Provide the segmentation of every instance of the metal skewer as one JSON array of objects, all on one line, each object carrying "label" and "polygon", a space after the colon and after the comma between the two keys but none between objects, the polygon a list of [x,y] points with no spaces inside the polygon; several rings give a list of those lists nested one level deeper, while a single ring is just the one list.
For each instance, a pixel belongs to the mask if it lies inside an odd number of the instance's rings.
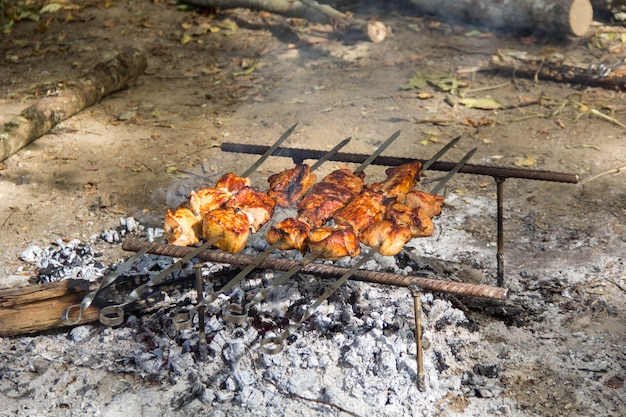
[{"label": "metal skewer", "polygon": [[440,190],[444,188],[447,183],[467,162],[474,154],[477,150],[477,148],[474,148],[468,152],[450,171],[431,191],[431,194],[437,194]]},{"label": "metal skewer", "polygon": [[[250,273],[279,247],[280,243],[278,242],[270,246],[251,263],[227,283],[221,290],[214,293],[209,297],[205,299],[200,293],[197,300],[203,300],[195,306],[193,311],[203,308],[207,304],[214,301],[219,295],[225,293],[233,288]],[[175,315],[173,327],[177,330],[187,329],[191,327],[193,315],[189,312],[183,312]],[[309,170],[313,171],[317,169],[351,141],[351,137],[343,140],[316,162]]]},{"label": "metal skewer", "polygon": [[[225,320],[234,323],[243,323],[248,317],[248,309],[257,302],[260,302],[263,298],[250,304],[249,302],[244,308],[237,304],[229,304],[224,307],[223,312],[223,316]],[[383,152],[399,137],[401,131],[396,131],[384,142],[377,148],[375,152],[371,155],[356,168],[352,173],[357,174],[363,171]],[[285,273],[278,278],[271,288],[279,286],[296,273],[303,267],[319,257],[321,253],[312,253],[304,259],[300,265]],[[317,168],[322,163],[331,158],[336,152],[331,153],[324,155],[311,169]],[[274,251],[281,245],[280,241],[270,246],[261,256]]]},{"label": "metal skewer", "polygon": [[283,342],[291,335],[295,333],[302,325],[317,309],[323,302],[327,299],[366,262],[374,256],[380,247],[371,248],[371,249],[340,278],[319,297],[305,312],[301,318],[297,323],[288,326],[280,335],[272,337],[265,338],[261,340],[260,345],[263,352],[267,354],[276,354],[282,351]]},{"label": "metal skewer", "polygon": [[[338,280],[312,305],[308,308],[304,315],[298,323],[291,325],[282,333],[278,336],[266,338],[261,341],[261,348],[264,353],[269,354],[276,354],[282,351],[282,343],[301,326],[304,321],[310,317],[321,303],[326,299],[343,284],[346,280],[350,278],[362,264],[373,258],[380,248],[380,244],[376,247],[371,249],[348,271]],[[261,291],[246,305],[245,309],[231,309],[224,317],[230,317],[233,321],[240,322],[244,320],[247,316],[247,310],[255,303],[262,301],[267,295],[270,289],[267,292]],[[280,285],[297,272],[320,255],[319,253],[312,253],[298,266],[293,268],[285,273],[274,282],[270,288]],[[427,161],[423,166],[430,167],[436,160],[442,156],[460,140],[460,136],[451,141],[443,148]],[[452,175],[448,175],[434,188],[437,189],[443,187],[474,153],[477,149],[473,149],[469,154],[464,157]]]},{"label": "metal skewer", "polygon": [[[163,242],[169,237],[169,233],[165,233],[160,237],[156,239],[149,245],[145,247],[132,256],[115,270],[114,272],[103,278],[99,286],[87,294],[83,299],[80,304],[75,304],[68,307],[63,311],[61,319],[66,325],[74,325],[79,323],[83,313],[91,304],[99,291],[111,285],[116,279],[130,268],[134,264],[137,259],[161,244]],[[77,317],[73,320],[70,318],[74,309],[78,309]]]},{"label": "metal skewer", "polygon": [[[65,309],[62,316],[62,320],[70,325],[76,324],[80,321],[83,312],[89,307],[100,290],[110,285],[123,273],[129,269],[140,256],[159,244],[170,235],[165,233],[158,241],[156,241],[144,251],[135,255],[129,259],[113,273],[103,279],[99,287],[88,293],[79,305],[72,305]],[[112,326],[120,323],[123,319],[123,311],[122,307],[135,300],[141,294],[137,294],[133,300],[129,301],[132,295],[138,290],[142,288],[141,292],[150,285],[154,285],[162,280],[165,270],[163,272],[129,294],[127,300],[123,303],[116,306],[112,306],[106,307],[101,310],[100,319],[103,324],[107,324]],[[264,162],[291,134],[295,129],[298,123],[295,123],[249,168],[244,172],[242,176],[247,177]],[[204,244],[195,251],[189,259],[190,259],[209,247]],[[75,308],[79,308],[76,320],[70,320],[70,314]],[[175,270],[170,267],[166,271],[172,272]],[[183,265],[177,263],[175,265]]]}]

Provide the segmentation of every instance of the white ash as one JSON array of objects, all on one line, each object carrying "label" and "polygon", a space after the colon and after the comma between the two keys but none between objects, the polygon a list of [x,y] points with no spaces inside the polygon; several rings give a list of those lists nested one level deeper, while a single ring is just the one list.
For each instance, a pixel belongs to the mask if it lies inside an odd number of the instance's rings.
[{"label": "white ash", "polygon": [[68,278],[76,278],[93,279],[102,275],[107,268],[97,259],[102,255],[94,251],[92,246],[79,240],[75,239],[66,242],[61,239],[57,239],[54,244],[55,245],[42,248],[38,246],[31,246],[24,250],[20,255],[21,259],[36,266],[38,269],[37,283],[50,282]]},{"label": "white ash", "polygon": [[[568,317],[562,305],[582,297],[578,286],[609,275],[599,266],[610,261],[610,256],[599,256],[592,265],[578,265],[565,271],[527,266],[512,283],[515,305],[523,307],[524,317],[484,320],[477,325],[454,300],[427,293],[422,294],[424,358],[427,391],[418,391],[412,296],[408,290],[348,281],[283,345],[283,351],[276,355],[262,354],[258,342],[265,337],[281,334],[333,281],[299,275],[272,291],[268,298],[254,307],[246,325],[236,326],[222,320],[221,306],[247,298],[271,284],[278,274],[270,271],[257,274],[207,307],[205,327],[207,342],[204,355],[198,339],[197,318],[193,329],[177,332],[170,327],[175,310],[160,310],[144,317],[130,316],[119,328],[107,328],[97,324],[81,326],[57,335],[0,339],[0,371],[4,377],[0,382],[0,399],[8,408],[38,415],[70,415],[80,409],[80,414],[115,415],[123,412],[150,415],[345,415],[338,407],[360,415],[398,416],[403,415],[441,416],[528,415],[526,404],[515,396],[513,385],[539,386],[536,396],[548,403],[550,387],[541,384],[543,375],[561,375],[574,392],[564,405],[564,415],[576,415],[576,409],[594,410],[597,415],[618,416],[621,412],[605,382],[620,372],[626,362],[621,346],[605,334],[582,331],[566,335],[558,330]],[[480,240],[474,234],[460,230],[477,215],[484,224],[493,219],[489,210],[464,213],[461,207],[438,221],[437,245],[428,239],[412,241],[412,248],[403,254],[414,260],[423,255],[458,261],[474,260],[473,266],[493,269],[496,251],[490,240]],[[175,261],[169,257],[142,256],[128,274],[155,274]],[[404,265],[402,258],[376,257],[366,267],[407,273],[421,264]],[[590,309],[612,314],[620,313],[605,297],[585,294]],[[253,255],[267,246],[260,240],[245,252]],[[571,349],[548,348],[572,339]],[[195,301],[195,291],[172,298]],[[494,204],[490,199],[472,201],[485,208]],[[22,395],[29,395],[29,410],[22,409]],[[582,379],[590,381],[591,387],[582,387]],[[40,390],[41,383],[53,388]],[[349,266],[348,258],[338,262]],[[214,272],[221,267],[209,264]],[[191,262],[184,267],[190,273]]]},{"label": "white ash", "polygon": [[[150,241],[163,235],[163,228],[146,228],[132,217],[121,217],[120,226],[116,228],[103,231],[100,235],[92,236],[89,242],[83,242],[77,239],[66,240],[58,239],[50,246],[42,247],[34,245],[27,248],[19,255],[22,260],[33,265],[38,268],[37,275],[31,280],[35,283],[52,282],[70,278],[77,278],[94,280],[108,273],[109,269],[98,259],[103,255],[96,251],[92,244],[99,241],[114,244],[121,244],[124,238],[131,236],[136,237],[140,236],[145,237]],[[135,275],[150,272],[154,274],[154,263],[160,264],[156,271],[164,269],[173,263],[171,258],[163,257],[154,261],[138,260],[128,274]]]}]

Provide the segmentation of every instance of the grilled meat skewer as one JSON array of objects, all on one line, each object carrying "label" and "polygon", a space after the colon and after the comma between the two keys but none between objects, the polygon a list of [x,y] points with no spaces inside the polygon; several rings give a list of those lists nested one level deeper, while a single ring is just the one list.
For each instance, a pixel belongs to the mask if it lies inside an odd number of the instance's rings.
[{"label": "grilled meat skewer", "polygon": [[316,180],[316,175],[312,173],[309,166],[305,164],[298,164],[294,168],[272,175],[268,178],[269,186],[268,195],[276,200],[276,204],[282,207],[289,207],[304,196],[314,184]]},{"label": "grilled meat skewer", "polygon": [[318,227],[323,225],[326,221],[330,219],[335,212],[342,208],[353,198],[360,193],[363,187],[364,172],[355,174],[347,169],[339,169],[329,174],[313,186],[308,194],[301,200],[297,203],[298,217],[313,227]]}]

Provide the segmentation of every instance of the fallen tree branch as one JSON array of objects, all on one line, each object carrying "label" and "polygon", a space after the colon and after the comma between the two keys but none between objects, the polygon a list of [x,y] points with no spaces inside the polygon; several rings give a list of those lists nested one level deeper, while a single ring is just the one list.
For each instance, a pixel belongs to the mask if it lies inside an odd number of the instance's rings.
[{"label": "fallen tree branch", "polygon": [[131,86],[147,67],[147,58],[144,52],[137,49],[127,48],[110,61],[96,65],[92,70],[74,81],[68,81],[57,95],[44,97],[12,119],[0,127],[0,162],[52,129],[55,125],[94,104],[107,95]]},{"label": "fallen tree branch", "polygon": [[347,21],[349,17],[327,5],[323,5],[311,0],[206,0],[184,0],[184,2],[190,4],[201,7],[214,7],[223,9],[246,8],[258,11],[263,11],[288,17],[302,18],[312,22],[334,25],[338,23]]},{"label": "fallen tree branch", "polygon": [[383,41],[387,34],[387,29],[383,23],[375,21],[368,21],[351,17],[335,9],[328,5],[319,3],[314,0],[184,0],[184,2],[190,4],[201,7],[212,7],[224,9],[246,8],[258,11],[263,11],[288,17],[301,18],[311,22],[331,25],[336,28],[349,29],[361,33],[369,38],[373,42],[378,43]]},{"label": "fallen tree branch", "polygon": [[539,56],[530,54],[524,51],[501,49],[492,57],[491,63],[497,68],[512,73],[516,76],[532,79],[536,82],[540,79],[566,83],[572,83],[617,90],[626,90],[626,72],[619,70],[611,70],[609,66],[603,67],[592,63],[585,65],[575,62],[570,62],[562,55],[557,52]]}]

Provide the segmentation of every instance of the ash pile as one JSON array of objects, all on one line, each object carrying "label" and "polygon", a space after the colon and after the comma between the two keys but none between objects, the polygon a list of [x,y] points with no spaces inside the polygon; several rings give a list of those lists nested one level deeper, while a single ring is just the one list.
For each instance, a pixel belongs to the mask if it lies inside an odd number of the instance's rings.
[{"label": "ash pile", "polygon": [[[606,395],[625,390],[620,370],[626,361],[617,341],[600,333],[588,338],[583,330],[574,332],[562,325],[579,313],[575,288],[588,281],[589,267],[576,266],[566,273],[556,271],[540,274],[531,268],[523,269],[515,283],[515,296],[504,305],[492,304],[476,306],[465,300],[422,294],[425,391],[418,391],[413,301],[408,289],[348,281],[285,343],[283,351],[276,355],[263,354],[258,344],[263,337],[280,331],[329,286],[329,281],[297,274],[251,312],[251,319],[243,326],[223,321],[222,306],[249,297],[272,283],[278,273],[260,271],[209,306],[205,315],[206,349],[200,350],[198,320],[190,330],[176,331],[172,326],[178,309],[187,309],[197,301],[195,291],[188,285],[174,286],[144,314],[129,315],[120,326],[86,325],[32,337],[0,338],[1,364],[0,398],[8,415],[142,415],[383,415],[520,415],[551,413],[553,401],[550,392],[559,392],[560,415],[576,415],[576,410],[592,410],[611,416],[620,416],[620,397]],[[482,271],[493,271],[493,246],[473,244],[470,251],[459,250],[458,241],[476,241],[471,233],[462,231],[468,220],[490,215],[491,199],[487,197],[472,200],[481,207],[470,211],[454,196],[449,205],[460,207],[442,221],[441,230],[456,230],[438,235],[436,247],[416,242],[395,258],[377,257],[366,266],[388,270],[429,269],[437,273],[455,271],[459,279],[476,279],[475,270],[434,262],[434,257],[466,261],[474,258],[472,266]],[[173,264],[172,258],[144,255],[124,278],[146,280]],[[619,310],[604,297],[586,292],[583,301],[589,314],[616,315]],[[116,234],[109,230],[89,242],[64,246],[65,256],[72,246],[80,253],[98,253],[92,247],[108,244],[104,238]],[[116,233],[147,239],[149,227],[130,232],[122,223]],[[181,282],[193,280],[193,267],[188,263],[173,279]],[[216,264],[206,266],[214,274],[224,273],[227,279],[237,272]],[[40,253],[57,253],[61,244],[42,249]],[[564,382],[563,390],[549,384],[556,380]]]},{"label": "ash pile", "polygon": [[[165,298],[157,301],[146,314],[129,315],[120,326],[85,325],[44,337],[2,338],[4,362],[4,397],[17,413],[22,407],[17,400],[27,389],[50,378],[51,390],[37,390],[30,411],[44,415],[54,414],[61,410],[76,412],[76,395],[82,395],[81,412],[111,416],[122,401],[129,410],[142,409],[147,414],[165,409],[175,413],[205,413],[209,407],[227,414],[254,415],[288,415],[293,407],[303,408],[308,415],[340,415],[347,412],[357,415],[399,415],[404,414],[437,415],[458,397],[499,397],[503,390],[496,363],[478,362],[472,353],[480,340],[476,325],[452,302],[426,293],[421,296],[423,312],[424,369],[426,373],[426,392],[418,391],[413,297],[408,290],[349,281],[314,313],[302,328],[287,339],[282,352],[276,355],[263,354],[258,343],[264,337],[278,333],[301,316],[308,305],[321,294],[330,283],[311,276],[299,275],[276,289],[250,312],[251,319],[241,326],[223,320],[222,308],[225,303],[238,302],[270,285],[279,273],[267,271],[257,273],[209,306],[205,314],[206,345],[200,344],[197,317],[190,330],[176,331],[172,326],[177,311],[187,309],[197,301],[195,290],[184,281],[193,282],[193,266],[188,262],[175,276]],[[83,275],[109,273],[106,268],[96,264],[98,255],[90,244],[77,241],[61,242],[46,248],[28,247],[22,259],[41,265],[38,283],[75,275],[81,262]],[[163,231],[144,227],[133,219],[120,220],[120,227],[93,237],[93,242],[118,244],[123,236],[156,237]],[[144,281],[173,264],[173,258],[145,255],[122,278]],[[379,257],[368,262],[367,267],[406,273],[423,261],[409,253],[401,258]],[[235,272],[231,267],[207,263],[204,274],[232,276]],[[108,380],[110,392],[106,393],[99,384]],[[140,394],[132,397],[128,391],[130,384]],[[25,370],[39,374],[39,378],[33,380]]]}]

